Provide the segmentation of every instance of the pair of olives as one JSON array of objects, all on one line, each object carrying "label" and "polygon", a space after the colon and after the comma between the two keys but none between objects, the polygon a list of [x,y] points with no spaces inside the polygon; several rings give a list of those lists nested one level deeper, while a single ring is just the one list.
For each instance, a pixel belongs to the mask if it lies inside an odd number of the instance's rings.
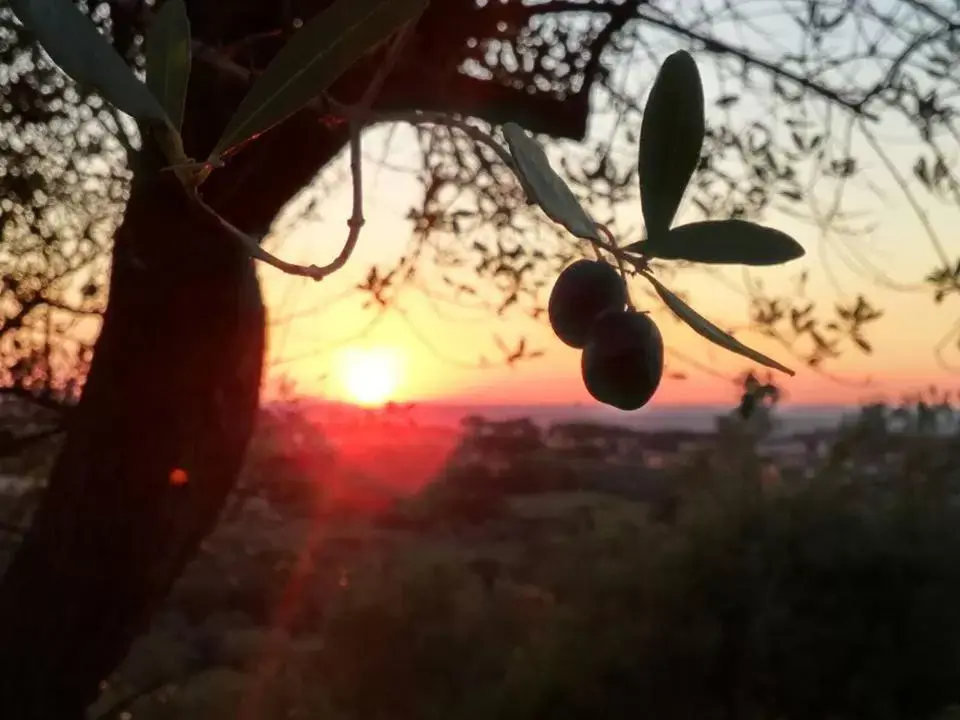
[{"label": "pair of olives", "polygon": [[548,316],[553,331],[566,345],[582,350],[581,371],[586,390],[598,401],[625,411],[636,410],[646,405],[656,392],[663,375],[664,348],[662,336],[657,326],[648,315],[628,307],[628,296],[626,286],[619,272],[607,262],[582,259],[571,264],[561,272],[551,292],[548,305]]}]

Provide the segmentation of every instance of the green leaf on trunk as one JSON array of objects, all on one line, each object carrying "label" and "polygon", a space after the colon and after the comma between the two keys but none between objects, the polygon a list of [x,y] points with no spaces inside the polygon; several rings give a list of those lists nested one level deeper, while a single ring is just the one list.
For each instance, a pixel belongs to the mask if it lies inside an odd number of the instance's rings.
[{"label": "green leaf on trunk", "polygon": [[666,233],[674,219],[688,184],[698,165],[705,132],[704,101],[702,82],[696,63],[688,52],[679,51],[668,56],[661,67],[655,80],[643,113],[639,147],[639,179],[641,204],[648,237]]},{"label": "green leaf on trunk", "polygon": [[805,254],[804,248],[791,236],[778,230],[739,219],[701,221],[676,227],[663,234],[625,246],[623,250],[666,260],[683,260],[711,264],[738,264],[754,266],[779,265],[801,257]]},{"label": "green leaf on trunk", "polygon": [[71,0],[10,0],[9,6],[26,29],[60,69],[83,89],[97,93],[108,103],[142,123],[169,125],[170,121],[161,104],[137,77],[88,16],[84,15]]},{"label": "green leaf on trunk", "polygon": [[644,277],[652,284],[658,294],[671,311],[703,337],[720,346],[730,351],[741,355],[763,365],[783,372],[791,376],[795,375],[794,371],[776,361],[745,345],[703,317],[651,275],[643,273]]},{"label": "green leaf on trunk", "polygon": [[515,169],[521,184],[529,199],[539,205],[546,215],[579,238],[601,240],[596,224],[590,217],[567,184],[552,168],[541,145],[516,123],[506,123],[502,129],[515,163]]},{"label": "green leaf on trunk", "polygon": [[215,163],[245,142],[271,128],[299,110],[330,87],[340,76],[368,51],[388,38],[406,23],[417,18],[425,9],[430,0],[337,0],[294,33],[254,83],[232,118],[210,156],[210,161]]},{"label": "green leaf on trunk", "polygon": [[182,130],[183,118],[192,58],[190,25],[184,0],[166,0],[154,16],[145,40],[146,86],[163,106],[174,128],[178,131]]}]

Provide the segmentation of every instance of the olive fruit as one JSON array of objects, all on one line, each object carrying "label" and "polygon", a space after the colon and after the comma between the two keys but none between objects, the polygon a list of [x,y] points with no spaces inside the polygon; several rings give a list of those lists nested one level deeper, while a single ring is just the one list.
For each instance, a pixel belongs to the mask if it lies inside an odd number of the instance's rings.
[{"label": "olive fruit", "polygon": [[558,338],[571,347],[582,349],[586,343],[589,330],[595,319],[606,310],[622,310],[628,299],[625,283],[617,270],[606,262],[582,259],[566,267],[560,274],[552,289],[548,304],[548,314],[551,326]]},{"label": "olive fruit", "polygon": [[626,411],[639,409],[648,403],[658,388],[663,374],[664,348],[662,336],[657,326],[647,314],[628,309],[624,310],[609,310],[601,314],[591,326],[581,361],[582,376],[586,389],[598,401]]}]

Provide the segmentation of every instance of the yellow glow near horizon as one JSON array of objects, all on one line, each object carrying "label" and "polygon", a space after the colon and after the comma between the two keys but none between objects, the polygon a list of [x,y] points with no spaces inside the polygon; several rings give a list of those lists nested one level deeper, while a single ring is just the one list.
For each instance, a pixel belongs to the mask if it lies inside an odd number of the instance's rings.
[{"label": "yellow glow near horizon", "polygon": [[365,406],[377,406],[394,399],[402,379],[402,362],[397,352],[387,347],[367,348],[354,347],[346,350],[341,354],[337,368],[337,378],[347,400],[355,404]]},{"label": "yellow glow near horizon", "polygon": [[[376,184],[384,190],[366,194],[369,207],[363,240],[346,268],[322,283],[312,284],[260,264],[260,270],[273,316],[298,316],[277,332],[272,351],[276,358],[303,357],[299,362],[278,364],[278,371],[289,374],[304,392],[374,407],[389,400],[501,403],[593,403],[580,378],[579,354],[556,340],[543,318],[535,321],[521,312],[504,315],[469,313],[442,307],[416,291],[403,293],[403,315],[391,314],[365,337],[361,347],[389,348],[388,352],[361,350],[342,363],[326,354],[328,346],[365,328],[373,317],[362,294],[348,296],[372,264],[389,267],[408,251],[407,208],[421,202],[422,189],[410,173],[385,169]],[[816,303],[818,315],[827,320],[836,302],[848,302],[863,291],[886,315],[866,332],[875,352],[868,357],[848,342],[841,344],[842,356],[828,363],[823,374],[814,371],[774,340],[742,327],[750,312],[742,270],[721,268],[707,275],[690,268],[669,279],[671,289],[685,293],[692,306],[717,324],[738,328],[738,339],[798,371],[796,377],[779,376],[790,404],[855,403],[881,396],[892,398],[931,384],[956,388],[960,354],[951,341],[942,361],[934,351],[953,323],[950,312],[935,305],[920,281],[939,260],[896,184],[880,172],[875,179],[877,191],[853,185],[843,201],[867,221],[851,220],[854,235],[823,235],[816,226],[771,209],[759,222],[790,233],[808,249],[808,257],[783,266],[750,271],[773,295],[794,293],[795,279],[801,270],[811,271],[804,297]],[[683,372],[688,380],[665,378],[654,402],[658,404],[731,403],[738,398],[729,378],[756,366],[747,359],[718,348],[675,319],[659,300],[642,298],[643,308],[654,312],[665,341],[671,371]],[[300,221],[284,235],[283,257],[306,264],[328,262],[340,249],[337,242],[318,249],[317,238],[338,237],[353,205],[349,182],[324,200],[324,217]],[[490,346],[492,336],[526,339],[545,356],[509,367],[496,363],[500,351]],[[947,243],[958,218],[956,206],[931,203],[923,210]],[[897,165],[912,163],[918,145],[896,145],[897,128],[887,128],[891,159]],[[619,204],[614,212],[628,229],[642,215],[638,200]],[[414,136],[393,146],[401,157],[420,158]],[[677,225],[702,219],[688,201],[676,218]],[[914,293],[898,291],[879,280],[881,274],[899,285],[918,288]],[[412,326],[436,348],[427,348],[411,331]],[[482,355],[493,361],[482,367],[474,364]],[[953,241],[946,252],[955,253],[959,244]],[[388,130],[375,131],[386,142]],[[321,316],[305,312],[320,307]],[[648,286],[636,279],[637,291]],[[878,272],[862,264],[868,259]]]}]

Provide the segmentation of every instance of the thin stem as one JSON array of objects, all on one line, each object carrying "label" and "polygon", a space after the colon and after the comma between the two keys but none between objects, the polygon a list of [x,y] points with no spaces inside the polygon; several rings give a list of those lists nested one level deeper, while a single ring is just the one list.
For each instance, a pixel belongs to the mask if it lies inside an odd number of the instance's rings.
[{"label": "thin stem", "polygon": [[[362,169],[362,150],[361,135],[365,126],[371,124],[371,108],[388,76],[395,66],[401,50],[409,39],[413,26],[412,22],[408,22],[398,32],[391,43],[383,63],[365,90],[357,106],[350,109],[350,136],[349,140],[350,160],[353,194],[353,207],[351,216],[348,221],[348,235],[340,252],[334,260],[323,266],[298,264],[285,261],[261,247],[263,241],[240,230],[220,215],[204,201],[195,188],[190,194],[205,212],[215,219],[221,227],[241,242],[249,251],[252,257],[268,264],[287,274],[306,277],[319,281],[342,268],[350,258],[357,245],[362,227],[365,223],[363,210]],[[210,163],[201,163],[200,166],[207,167]]]},{"label": "thin stem", "polygon": [[[365,222],[363,213],[361,132],[364,128],[379,122],[405,121],[414,123],[423,122],[447,125],[459,129],[475,140],[493,149],[507,166],[514,170],[513,162],[507,151],[494,139],[479,129],[461,120],[440,113],[422,112],[373,113],[362,108],[362,102],[372,102],[375,95],[368,87],[360,106],[350,107],[328,100],[331,106],[347,118],[351,126],[350,138],[351,170],[353,189],[353,211],[348,223],[349,229],[348,236],[340,253],[331,263],[323,266],[298,264],[283,260],[263,248],[260,240],[240,230],[222,217],[202,199],[199,193],[193,193],[194,200],[229,233],[242,242],[253,258],[266,263],[287,274],[321,280],[342,268],[351,256],[357,244],[361,229]],[[592,240],[616,256],[622,255],[616,246]]]},{"label": "thin stem", "polygon": [[359,224],[352,216],[349,222],[350,229],[343,250],[332,262],[324,266],[310,265],[302,265],[282,260],[263,248],[259,239],[244,232],[230,223],[205,202],[197,192],[192,195],[194,201],[227,232],[242,243],[254,259],[259,260],[289,275],[306,277],[319,281],[340,269],[346,262],[356,245],[362,223],[362,216]]},{"label": "thin stem", "polygon": [[[194,197],[204,210],[216,219],[225,230],[237,238],[250,250],[252,257],[291,275],[302,276],[320,280],[343,267],[354,251],[364,222],[362,193],[360,136],[363,129],[379,123],[404,122],[412,124],[436,124],[459,130],[475,142],[492,150],[503,164],[516,174],[517,169],[509,151],[491,135],[464,120],[436,111],[402,111],[376,112],[371,109],[378,93],[393,67],[403,46],[409,38],[412,25],[408,24],[397,35],[387,52],[384,64],[365,90],[359,103],[351,106],[339,102],[327,95],[317,103],[340,115],[350,123],[351,174],[353,178],[353,212],[348,222],[349,232],[340,254],[326,266],[302,265],[285,261],[263,249],[260,240],[243,232],[221,217],[194,192]],[[616,260],[621,273],[625,275],[625,262],[640,270],[649,268],[642,259],[627,254],[619,248],[608,228],[597,225],[607,239],[588,238],[597,253],[601,249],[611,254]]]},{"label": "thin stem", "polygon": [[352,186],[352,199],[353,207],[351,216],[348,222],[348,237],[337,257],[323,269],[325,276],[342,268],[349,259],[357,244],[361,230],[365,222],[363,210],[361,129],[358,125],[351,125],[350,146]]},{"label": "thin stem", "polygon": [[331,99],[327,99],[332,109],[350,119],[362,122],[366,127],[381,123],[404,122],[416,125],[425,124],[444,125],[459,130],[476,142],[490,148],[506,166],[513,170],[515,165],[509,151],[491,136],[479,128],[461,119],[436,111],[418,111],[363,112],[355,108],[341,104]]},{"label": "thin stem", "polygon": [[[597,223],[597,227],[611,245],[619,250],[616,241],[611,231],[603,224]],[[624,265],[623,259],[620,252],[613,253],[616,260],[619,272],[626,283],[626,271]],[[631,311],[636,309],[629,292],[629,288],[627,288],[627,306]]]},{"label": "thin stem", "polygon": [[875,134],[862,122],[860,122],[860,129],[865,139],[891,175],[903,193],[927,235],[933,247],[941,262],[945,265],[949,265],[950,261],[947,253],[927,214],[921,206],[915,195],[910,189],[904,176],[883,149]]}]

